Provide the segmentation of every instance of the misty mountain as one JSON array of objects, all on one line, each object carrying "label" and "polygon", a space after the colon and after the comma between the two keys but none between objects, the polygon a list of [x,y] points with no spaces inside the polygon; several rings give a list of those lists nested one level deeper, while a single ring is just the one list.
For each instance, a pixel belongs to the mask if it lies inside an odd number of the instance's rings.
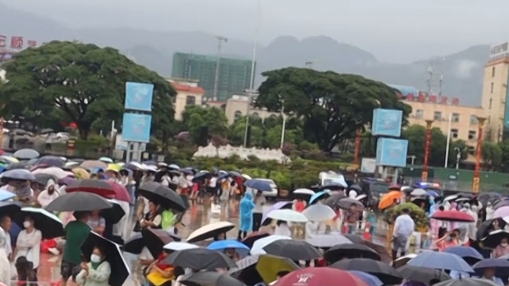
[{"label": "misty mountain", "polygon": [[[306,63],[316,70],[332,70],[343,73],[355,73],[390,84],[409,85],[427,91],[428,68],[433,60],[436,72],[443,72],[443,94],[450,98],[459,96],[461,104],[476,106],[480,105],[482,88],[483,68],[488,59],[489,45],[473,46],[457,53],[433,59],[427,59],[406,64],[395,64],[379,62],[374,55],[365,50],[345,43],[341,43],[327,36],[316,36],[300,40],[291,36],[280,36],[266,46],[257,45],[257,73],[256,84],[261,83],[263,79],[259,74],[263,71],[290,66],[305,67]],[[214,35],[198,32],[187,32],[169,31],[165,32],[140,30],[124,28],[108,29],[89,28],[79,29],[70,29],[48,18],[41,17],[13,9],[0,3],[0,27],[4,27],[0,33],[8,36],[17,35],[42,42],[53,40],[71,40],[75,39],[103,46],[113,46],[136,61],[158,72],[163,76],[171,76],[172,58],[173,53],[180,52],[202,54],[217,54],[217,41]],[[251,59],[254,43],[229,38],[221,52],[222,56]]]}]

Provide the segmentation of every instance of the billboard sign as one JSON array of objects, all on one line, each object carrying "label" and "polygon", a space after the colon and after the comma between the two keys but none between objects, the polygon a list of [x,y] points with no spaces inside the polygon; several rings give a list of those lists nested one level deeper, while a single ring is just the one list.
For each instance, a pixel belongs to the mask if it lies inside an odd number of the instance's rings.
[{"label": "billboard sign", "polygon": [[375,173],[376,171],[376,159],[374,158],[362,158],[361,165],[361,173]]},{"label": "billboard sign", "polygon": [[376,161],[376,165],[384,166],[397,167],[406,167],[407,160],[408,142],[407,140],[387,138],[379,138],[377,142]]},{"label": "billboard sign", "polygon": [[126,82],[125,93],[125,103],[124,108],[130,110],[142,111],[146,111],[150,112],[152,109],[152,105],[154,85],[153,84],[130,82]]},{"label": "billboard sign", "polygon": [[500,58],[505,57],[509,55],[509,42],[505,42],[505,43],[492,46],[490,52],[490,59]]},{"label": "billboard sign", "polygon": [[152,117],[151,115],[146,114],[124,113],[123,120],[122,137],[123,141],[132,142],[137,142],[146,143],[150,142],[151,125]]},{"label": "billboard sign", "polygon": [[403,116],[403,112],[401,110],[387,109],[378,108],[373,110],[373,118],[371,131],[374,136],[379,136],[400,137],[401,133],[401,128]]}]

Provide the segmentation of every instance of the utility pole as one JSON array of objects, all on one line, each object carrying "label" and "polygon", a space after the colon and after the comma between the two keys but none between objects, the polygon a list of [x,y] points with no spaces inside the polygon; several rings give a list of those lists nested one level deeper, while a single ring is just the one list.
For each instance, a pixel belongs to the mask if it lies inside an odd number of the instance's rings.
[{"label": "utility pole", "polygon": [[214,85],[213,100],[217,100],[218,92],[219,75],[220,69],[220,59],[222,46],[223,42],[226,43],[228,39],[224,37],[220,36],[216,36],[216,38],[218,41],[218,51],[216,61],[216,67],[215,74]]},{"label": "utility pole", "polygon": [[307,61],[305,64],[307,68],[312,69],[313,69],[313,62],[311,61]]}]

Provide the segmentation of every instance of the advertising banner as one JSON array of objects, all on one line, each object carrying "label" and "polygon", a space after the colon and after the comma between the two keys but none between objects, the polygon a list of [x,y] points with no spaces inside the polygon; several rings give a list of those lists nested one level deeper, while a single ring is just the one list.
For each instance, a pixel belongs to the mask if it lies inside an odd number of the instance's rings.
[{"label": "advertising banner", "polygon": [[408,142],[407,140],[387,138],[379,138],[377,142],[376,165],[382,166],[399,167],[406,167],[408,146]]},{"label": "advertising banner", "polygon": [[401,129],[403,113],[401,110],[387,109],[383,109],[379,108],[373,110],[372,133],[375,136],[379,136],[400,137],[401,133]]},{"label": "advertising banner", "polygon": [[132,142],[139,142],[146,143],[150,142],[151,124],[152,116],[146,114],[124,113],[123,119],[122,136],[123,141]]},{"label": "advertising banner", "polygon": [[125,104],[124,108],[127,110],[145,111],[150,112],[152,109],[152,105],[154,85],[153,84],[130,82],[126,82],[125,93]]}]

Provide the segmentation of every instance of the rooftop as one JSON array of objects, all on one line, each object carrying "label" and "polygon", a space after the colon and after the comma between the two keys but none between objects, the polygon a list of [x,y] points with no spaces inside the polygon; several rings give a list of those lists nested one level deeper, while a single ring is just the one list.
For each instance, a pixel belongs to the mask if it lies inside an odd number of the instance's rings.
[{"label": "rooftop", "polygon": [[202,87],[194,86],[187,85],[174,82],[171,82],[172,86],[176,89],[175,90],[183,92],[189,92],[194,93],[205,94],[205,90]]}]

